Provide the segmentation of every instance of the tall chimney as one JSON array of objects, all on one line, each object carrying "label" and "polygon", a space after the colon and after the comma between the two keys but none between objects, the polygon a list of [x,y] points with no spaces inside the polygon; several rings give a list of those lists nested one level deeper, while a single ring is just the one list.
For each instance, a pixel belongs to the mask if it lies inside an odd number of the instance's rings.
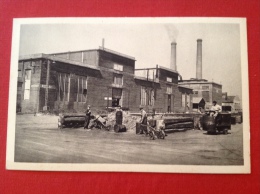
[{"label": "tall chimney", "polygon": [[176,47],[177,43],[176,42],[172,42],[171,45],[171,56],[170,65],[170,69],[177,71],[175,70],[177,70],[176,61]]},{"label": "tall chimney", "polygon": [[102,39],[102,49],[104,50],[105,43],[105,39],[103,37]]},{"label": "tall chimney", "polygon": [[196,68],[196,79],[202,79],[202,39],[197,39],[197,53]]}]

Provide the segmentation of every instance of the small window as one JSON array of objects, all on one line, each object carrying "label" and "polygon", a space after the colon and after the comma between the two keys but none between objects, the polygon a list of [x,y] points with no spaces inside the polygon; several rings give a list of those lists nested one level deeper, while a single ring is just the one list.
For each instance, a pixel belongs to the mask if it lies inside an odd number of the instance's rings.
[{"label": "small window", "polygon": [[32,70],[28,69],[26,70],[25,71],[25,81],[24,94],[24,98],[25,100],[29,100],[30,96],[31,79],[31,71]]},{"label": "small window", "polygon": [[21,78],[22,76],[22,71],[20,70],[18,70],[18,77]]},{"label": "small window", "polygon": [[115,74],[114,77],[114,84],[120,86],[124,85],[123,84],[123,77],[124,76],[120,75]]},{"label": "small window", "polygon": [[166,91],[168,94],[172,94],[172,86],[167,86],[167,90]]},{"label": "small window", "polygon": [[123,65],[117,64],[115,62],[114,66],[114,70],[121,71],[123,71]]},{"label": "small window", "polygon": [[167,77],[166,80],[168,82],[172,82],[172,78],[171,77]]},{"label": "small window", "polygon": [[198,93],[198,91],[193,91],[193,94],[197,95]]},{"label": "small window", "polygon": [[204,90],[208,90],[209,88],[209,86],[202,86],[203,91]]}]

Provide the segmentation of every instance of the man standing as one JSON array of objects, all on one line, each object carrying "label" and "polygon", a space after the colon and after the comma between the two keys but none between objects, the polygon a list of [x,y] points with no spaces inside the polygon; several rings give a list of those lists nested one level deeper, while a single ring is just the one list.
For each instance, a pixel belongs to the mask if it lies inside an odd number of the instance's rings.
[{"label": "man standing", "polygon": [[215,119],[218,115],[222,110],[221,106],[216,103],[218,102],[214,101],[213,100],[213,104],[211,108],[211,111],[213,111],[212,117],[213,116]]},{"label": "man standing", "polygon": [[88,105],[86,112],[85,121],[84,125],[84,129],[88,129],[89,121],[90,123],[90,118],[91,114],[90,105]]},{"label": "man standing", "polygon": [[[141,125],[139,134],[143,134],[144,132],[147,133],[147,114],[143,108],[144,107],[140,107],[141,115],[141,120],[140,121]],[[145,131],[143,130],[146,129]]]}]

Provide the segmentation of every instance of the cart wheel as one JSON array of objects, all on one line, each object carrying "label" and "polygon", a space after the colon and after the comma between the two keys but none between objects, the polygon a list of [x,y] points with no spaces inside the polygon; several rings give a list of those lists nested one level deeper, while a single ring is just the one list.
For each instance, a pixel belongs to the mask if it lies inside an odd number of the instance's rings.
[{"label": "cart wheel", "polygon": [[148,134],[151,140],[153,137],[153,136],[152,132],[149,132]]},{"label": "cart wheel", "polygon": [[165,135],[164,131],[161,131],[161,138],[164,139],[165,139]]},{"label": "cart wheel", "polygon": [[155,138],[155,134],[152,132],[150,132],[149,135],[150,135],[150,139],[154,140]]}]

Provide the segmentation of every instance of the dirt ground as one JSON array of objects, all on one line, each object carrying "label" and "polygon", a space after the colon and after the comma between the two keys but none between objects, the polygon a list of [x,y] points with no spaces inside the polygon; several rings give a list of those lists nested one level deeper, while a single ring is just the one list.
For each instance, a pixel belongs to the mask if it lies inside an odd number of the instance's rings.
[{"label": "dirt ground", "polygon": [[58,121],[58,117],[49,115],[38,116],[28,115],[17,115],[15,139],[15,162],[58,163],[113,163],[136,164],[162,164],[203,165],[243,165],[243,137],[242,124],[232,125],[232,129],[228,135],[218,134],[220,135],[208,135],[205,131],[195,130],[191,130],[171,133],[164,139],[151,140],[144,135],[136,135],[134,130],[129,130],[124,133],[115,133],[113,130],[109,131],[94,129],[89,131],[82,128],[68,128],[60,129],[57,127]]}]

